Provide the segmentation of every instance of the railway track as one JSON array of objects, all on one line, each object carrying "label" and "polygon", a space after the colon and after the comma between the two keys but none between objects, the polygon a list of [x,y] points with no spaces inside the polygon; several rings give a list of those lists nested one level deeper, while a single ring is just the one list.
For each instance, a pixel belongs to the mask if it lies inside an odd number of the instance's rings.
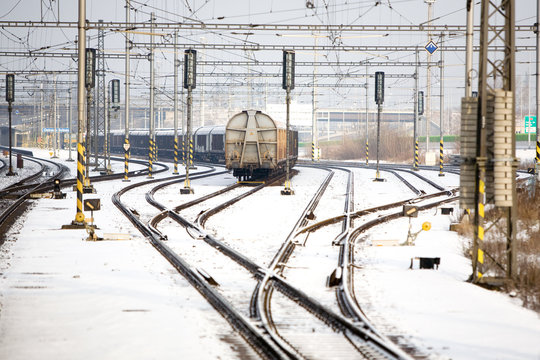
[{"label": "railway track", "polygon": [[[380,356],[381,351],[372,349],[365,345],[365,337],[369,338],[369,334],[365,334],[345,319],[333,313],[279,276],[270,269],[263,268],[217,239],[212,235],[206,234],[202,226],[206,218],[247,196],[251,193],[256,191],[265,186],[260,186],[223,203],[219,206],[205,212],[203,216],[199,217],[196,224],[188,221],[174,211],[168,210],[154,200],[153,195],[158,189],[154,189],[147,196],[148,201],[163,212],[151,222],[154,227],[165,218],[170,217],[191,230],[192,235],[204,241],[220,251],[249,271],[257,278],[262,280],[266,278],[270,279],[273,285],[288,301],[293,300],[300,303],[301,308],[322,321],[325,325],[325,330],[331,337],[336,336],[343,338],[342,333],[348,333],[348,337],[344,341],[349,345],[343,353],[349,356],[356,351],[354,346],[350,345],[350,338],[354,338],[357,342],[362,343],[364,354],[373,359],[376,353]],[[265,332],[259,335],[263,338],[272,337],[272,346],[278,346],[281,352],[280,357],[291,358],[303,358],[305,357],[291,350],[278,339],[272,336],[267,328]],[[315,196],[312,204],[315,204],[323,193],[322,188]],[[209,196],[205,196],[204,200],[225,193],[221,190]],[[215,285],[205,273],[205,279],[209,286]],[[328,351],[336,352],[336,343],[332,340],[332,347]],[[326,182],[326,186],[334,174],[330,172]],[[221,290],[221,295],[231,298],[225,291]],[[164,183],[158,186],[161,188],[168,185]],[[312,337],[307,343],[314,343]],[[288,246],[283,246],[286,254]],[[186,205],[177,207],[184,209]],[[375,339],[370,339],[371,342],[378,341]],[[261,325],[256,321],[254,325]],[[336,333],[333,329],[340,329]],[[358,355],[364,359],[364,355]],[[384,358],[396,358],[390,356]],[[252,313],[257,312],[252,309]],[[252,299],[251,304],[255,303]],[[192,204],[199,201],[193,201]],[[238,306],[237,302],[233,303]],[[234,186],[226,189],[234,188]]]},{"label": "railway track", "polygon": [[[56,179],[61,179],[68,170],[64,166],[48,160],[31,160],[39,163],[41,165],[38,171],[22,179],[16,183],[0,191],[0,197],[2,205],[0,216],[0,228],[2,234],[6,234],[10,225],[15,221],[15,219],[23,213],[22,208],[32,193],[45,190],[53,187],[52,182]],[[55,168],[52,175],[35,183],[23,185],[23,183],[32,181],[40,177],[45,170],[46,166],[43,164],[47,162],[49,168]],[[10,199],[6,199],[7,195],[17,194]],[[0,240],[3,244],[4,239],[3,236]]]},{"label": "railway track", "polygon": [[[173,211],[166,209],[153,199],[153,193],[159,189],[155,189],[146,196],[148,201],[163,212],[151,222],[154,227],[165,218],[170,217],[192,231],[193,236],[202,240],[224,253],[239,264],[250,271],[256,278],[269,279],[265,283],[272,283],[272,293],[274,287],[280,293],[279,302],[294,301],[297,307],[299,302],[303,309],[326,325],[326,329],[338,329],[339,336],[344,342],[343,354],[349,357],[356,350],[361,358],[398,358],[403,356],[392,346],[386,344],[372,328],[351,323],[330,311],[323,306],[300,291],[279,276],[276,265],[273,269],[264,269],[241,254],[231,249],[211,235],[205,233],[202,227],[207,217],[248,195],[241,195],[224,203],[212,210],[204,212],[203,216],[198,217],[196,224],[187,220]],[[285,342],[273,336],[273,340],[289,358],[305,358],[303,354],[293,349]],[[181,210],[234,189],[238,187],[234,185],[178,207],[174,210]],[[333,174],[330,172],[327,180],[308,207],[300,219],[305,219],[307,213],[311,212],[318,201]],[[336,356],[336,342],[335,338],[336,332],[332,331],[321,332],[331,346],[328,350]],[[282,263],[284,259],[292,253],[294,246],[289,240],[288,245],[284,245],[280,254],[285,256],[277,256],[273,264]],[[347,233],[349,221],[345,221],[340,236]],[[252,308],[252,316],[262,312]],[[346,205],[345,212],[351,213],[350,205]],[[272,326],[266,326],[266,331],[270,335]],[[351,198],[347,196],[346,204],[352,204]],[[348,184],[348,190],[353,188],[352,180]],[[207,282],[212,278],[203,272]],[[313,336],[311,332],[309,343],[313,344]],[[386,346],[386,350],[381,350],[381,346]],[[161,184],[160,189],[168,184]],[[258,302],[252,300],[252,305]],[[271,314],[267,317],[271,320]],[[321,350],[319,345],[317,351]],[[346,334],[344,338],[342,334]]]},{"label": "railway track", "polygon": [[[0,201],[2,206],[0,209],[0,228],[3,234],[7,233],[8,229],[18,216],[23,214],[24,206],[34,193],[51,191],[54,187],[54,181],[62,178],[61,187],[66,187],[76,184],[76,179],[62,179],[70,172],[66,167],[53,161],[25,156],[26,160],[36,162],[40,164],[39,170],[15,183],[1,190],[0,191]],[[124,173],[89,177],[94,182],[105,181],[122,178]],[[159,173],[168,170],[167,166],[159,163],[155,163],[156,170],[153,173]],[[147,174],[147,170],[131,171],[130,176],[141,176]],[[135,160],[136,163],[147,164],[143,161]],[[44,178],[43,174],[52,174]],[[120,162],[124,159],[116,159]],[[4,241],[3,237],[0,241]]]},{"label": "railway track", "polygon": [[[171,181],[163,182],[163,181],[168,179],[153,180],[131,185],[114,194],[113,202],[128,218],[162,255],[185,277],[187,281],[199,291],[202,295],[262,357],[270,359],[282,358],[284,354],[279,348],[269,341],[263,333],[256,327],[221,294],[196,267],[189,263],[166,243],[166,238],[157,228],[158,223],[168,217],[181,223],[199,230],[195,224],[189,222],[171,210],[167,209],[153,199],[153,194],[159,189],[180,182],[185,178],[181,176]],[[120,200],[121,196],[135,188],[157,182],[162,183],[148,193],[147,199],[154,205],[162,211],[147,224],[141,221],[126,204]],[[189,178],[194,180],[222,174],[225,172],[216,172],[212,170],[204,174],[198,173]],[[236,254],[237,258],[242,258],[241,254]]]}]

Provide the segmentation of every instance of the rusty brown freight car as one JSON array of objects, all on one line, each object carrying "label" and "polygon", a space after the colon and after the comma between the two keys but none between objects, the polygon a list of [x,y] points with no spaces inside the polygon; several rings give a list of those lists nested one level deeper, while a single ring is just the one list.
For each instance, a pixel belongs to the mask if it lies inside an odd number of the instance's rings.
[{"label": "rusty brown freight car", "polygon": [[[241,180],[251,180],[264,179],[271,175],[285,170],[286,162],[286,141],[287,137],[285,125],[277,123],[268,115],[256,110],[245,110],[235,115],[228,121],[225,132],[225,159],[227,169],[233,170],[233,175]],[[294,166],[298,155],[298,132],[290,129],[289,159],[290,167]]]}]

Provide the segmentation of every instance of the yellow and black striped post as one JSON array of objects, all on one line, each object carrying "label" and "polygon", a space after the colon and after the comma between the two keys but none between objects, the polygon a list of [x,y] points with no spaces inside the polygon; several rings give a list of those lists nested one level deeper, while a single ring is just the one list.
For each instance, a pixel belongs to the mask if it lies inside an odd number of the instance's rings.
[{"label": "yellow and black striped post", "polygon": [[125,137],[124,149],[125,151],[124,158],[125,162],[124,171],[124,177],[123,181],[127,182],[128,181],[129,181],[128,177],[129,169],[129,151],[130,147],[129,138]]},{"label": "yellow and black striped post", "polygon": [[182,141],[182,163],[185,168],[186,165],[186,154],[185,141],[183,136]]},{"label": "yellow and black striped post", "polygon": [[416,138],[415,145],[415,152],[414,165],[413,169],[416,170],[420,169],[419,168],[419,142],[418,138]]},{"label": "yellow and black striped post", "polygon": [[366,165],[370,164],[369,163],[369,148],[368,139],[366,139],[366,146],[365,150],[366,160]]},{"label": "yellow and black striped post", "polygon": [[439,176],[441,177],[445,175],[443,172],[443,160],[444,162],[443,153],[443,139],[441,136],[440,141],[440,160],[439,158],[440,167]]},{"label": "yellow and black striped post", "polygon": [[484,259],[483,243],[484,239],[484,231],[485,205],[485,184],[483,180],[485,175],[485,169],[482,169],[481,172],[483,172],[484,176],[481,175],[479,180],[478,193],[477,216],[477,220],[478,222],[476,232],[477,243],[476,245],[477,249],[476,260],[475,279],[478,280],[483,277],[484,271],[483,269]]},{"label": "yellow and black striped post", "polygon": [[312,162],[315,162],[316,160],[315,148],[315,144],[316,143],[312,142]]},{"label": "yellow and black striped post", "polygon": [[540,140],[536,140],[536,168],[534,174],[535,172],[536,176],[539,176],[540,168]]},{"label": "yellow and black striped post", "polygon": [[149,137],[149,168],[148,166],[149,173],[148,178],[152,178],[153,176],[152,177],[153,153],[153,141],[151,137]]},{"label": "yellow and black striped post", "polygon": [[178,174],[178,141],[176,137],[174,139],[174,169],[173,174]]},{"label": "yellow and black striped post", "polygon": [[77,209],[75,219],[73,223],[75,225],[84,225],[85,221],[85,217],[83,211],[83,190],[84,176],[83,174],[85,161],[84,152],[84,148],[83,144],[79,142],[77,148],[77,181],[76,185],[77,197]]},{"label": "yellow and black striped post", "polygon": [[191,137],[189,140],[189,164],[190,168],[193,168],[193,140]]}]

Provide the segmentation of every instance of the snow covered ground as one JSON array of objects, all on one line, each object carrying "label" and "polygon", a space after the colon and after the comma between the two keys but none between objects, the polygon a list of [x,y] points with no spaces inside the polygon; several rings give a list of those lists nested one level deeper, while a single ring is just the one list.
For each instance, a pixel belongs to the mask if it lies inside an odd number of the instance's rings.
[{"label": "snow covered ground", "polygon": [[[117,181],[94,184],[103,209],[93,214],[101,233],[127,233],[132,240],[91,242],[83,241],[87,235],[84,230],[60,230],[62,225],[70,223],[75,215],[75,193],[67,190],[66,200],[43,199],[36,201],[24,219],[17,223],[0,249],[0,359],[166,359],[170,358],[205,359],[255,358],[255,354],[231,328],[125,219],[110,201],[111,195],[124,185]],[[413,344],[419,354],[434,359],[540,359],[540,320],[538,314],[522,308],[518,300],[507,295],[485,290],[465,282],[471,271],[470,263],[463,255],[463,240],[448,229],[452,217],[431,209],[412,220],[412,229],[418,229],[425,220],[432,223],[431,231],[419,233],[415,247],[372,247],[369,242],[381,228],[375,228],[363,236],[356,249],[355,289],[357,298],[368,317],[389,337]],[[300,168],[300,175],[291,183],[298,191],[294,197],[281,197],[276,187],[260,193],[210,219],[206,226],[223,236],[224,240],[262,264],[268,263],[290,229],[325,176],[322,171]],[[389,173],[387,183],[373,183],[373,170],[355,170],[355,210],[413,197],[412,191],[398,184]],[[315,247],[310,248],[310,239],[291,261],[300,267],[323,265],[316,278],[323,279],[334,260],[326,257],[335,233],[326,229],[328,235],[311,238]],[[222,178],[192,183],[196,195],[176,196],[182,183],[156,194],[156,199],[173,206],[231,183]],[[318,214],[318,220],[338,214],[344,208],[338,185],[347,177],[336,174],[334,183]],[[412,256],[441,256],[441,267],[437,270],[408,270]],[[385,237],[405,241],[409,224],[407,219],[400,219],[385,227]],[[145,211],[145,218],[157,212],[140,196],[130,198],[129,203]],[[457,176],[449,174],[443,178],[431,178],[450,188],[460,182]],[[179,232],[169,242],[189,249],[182,241],[194,241],[184,232]],[[264,222],[260,215],[277,223],[273,231],[265,235],[259,230]],[[331,292],[318,285],[318,292],[330,300]],[[249,216],[249,230],[242,226],[241,217]],[[113,162],[113,170],[123,172],[123,163]],[[46,150],[34,152],[48,158]],[[66,163],[75,174],[75,163]],[[143,167],[131,163],[130,170]],[[171,176],[171,171],[155,177]],[[147,179],[132,178],[132,183]],[[226,274],[216,273],[217,277],[226,278]],[[302,270],[291,277],[303,276]],[[308,279],[301,285],[310,287]],[[218,265],[209,271],[220,271]]]}]

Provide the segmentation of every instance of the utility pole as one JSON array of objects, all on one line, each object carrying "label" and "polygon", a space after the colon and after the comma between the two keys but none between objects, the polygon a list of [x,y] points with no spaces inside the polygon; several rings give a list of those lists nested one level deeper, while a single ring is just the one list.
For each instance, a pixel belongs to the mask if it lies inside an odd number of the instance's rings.
[{"label": "utility pole", "polygon": [[[129,169],[129,156],[130,152],[129,133],[130,102],[130,57],[131,45],[128,31],[125,34],[125,95],[124,122],[125,137],[124,142],[124,160],[125,164],[124,169],[124,177],[123,181],[128,182],[130,181],[128,177]],[[126,0],[126,25],[129,29],[130,23],[130,0]]]},{"label": "utility pole", "polygon": [[[86,0],[79,0],[78,5],[78,89],[77,103],[78,119],[77,148],[77,180],[76,187],[77,191],[76,202],[76,212],[75,219],[71,222],[71,227],[85,227],[85,217],[83,211],[83,181],[84,183],[83,169],[85,164],[83,140],[84,114],[85,88],[85,79],[86,71],[85,67],[86,37],[85,31],[86,11]],[[69,225],[62,228],[69,228]]]},{"label": "utility pole", "polygon": [[[200,127],[205,126],[205,101],[204,88],[204,84],[205,83],[201,82],[200,91]],[[201,51],[201,57],[203,62],[204,62],[205,56],[205,50]],[[205,37],[201,37],[201,43],[204,45],[206,41]],[[204,65],[201,65],[201,73],[204,73]],[[252,102],[251,105],[252,107]]]},{"label": "utility pole", "polygon": [[52,158],[57,158],[58,138],[58,126],[57,105],[57,93],[56,72],[53,76],[54,87],[53,98],[53,125],[54,129],[53,144],[53,154]]},{"label": "utility pole", "polygon": [[368,73],[368,65],[366,61],[366,67],[365,88],[366,92],[365,97],[366,101],[365,108],[365,126],[366,124],[365,131],[366,141],[365,146],[366,166],[370,165],[369,164],[369,112],[368,81],[369,80]]},{"label": "utility pole", "polygon": [[[73,161],[72,156],[72,108],[71,85],[69,85],[68,92],[68,107],[67,111],[68,131],[68,138],[69,136],[68,143],[68,158],[66,161],[72,162]],[[71,78],[70,81],[71,83]]]},{"label": "utility pole", "polygon": [[174,45],[175,43],[174,52],[174,167],[173,174],[178,176],[178,67],[179,67],[177,43],[178,39],[178,31],[174,31]]},{"label": "utility pole", "polygon": [[[318,160],[319,149],[318,146],[318,131],[317,126],[316,105],[316,89],[317,79],[316,75],[317,71],[317,67],[315,63],[317,59],[317,53],[315,50],[314,57],[313,76],[312,99],[312,163]],[[315,48],[317,45],[317,41],[318,39],[316,34],[314,38],[315,44]]]},{"label": "utility pole", "polygon": [[[443,155],[444,145],[443,138],[444,104],[444,61],[443,52],[441,48],[440,53],[440,65],[439,63],[440,69],[440,123],[439,127],[440,131],[440,145],[439,168],[439,172],[438,176],[440,177],[444,176],[443,169],[444,153]],[[442,47],[444,36],[444,34],[441,34],[441,47]]]},{"label": "utility pole", "polygon": [[150,38],[151,36],[150,45],[150,55],[149,59],[150,63],[150,99],[149,134],[149,173],[148,178],[154,178],[152,173],[153,169],[154,143],[154,125],[155,120],[154,113],[154,90],[155,86],[154,61],[154,11],[151,14],[151,31]]},{"label": "utility pole", "polygon": [[[426,156],[429,150],[430,123],[432,119],[431,92],[431,67],[429,64],[431,61],[431,53],[428,52],[427,59],[428,64],[427,67],[427,79],[426,108],[425,112],[426,122]],[[435,2],[435,0],[424,0],[428,5],[428,19],[427,23],[428,29],[428,43],[432,40],[431,27],[431,22],[433,15],[433,5]]]},{"label": "utility pole", "polygon": [[40,117],[39,136],[41,140],[40,146],[42,146],[44,141],[43,138],[43,109],[44,107],[43,102],[44,102],[43,98],[44,94],[43,89],[43,83],[41,83],[40,86]]},{"label": "utility pole", "polygon": [[418,46],[415,52],[416,63],[415,68],[415,82],[414,97],[413,95],[414,101],[414,114],[413,137],[413,170],[419,170],[419,152],[418,131],[417,127],[419,115],[418,103],[419,79],[419,67],[418,65],[419,61],[419,57]]}]

